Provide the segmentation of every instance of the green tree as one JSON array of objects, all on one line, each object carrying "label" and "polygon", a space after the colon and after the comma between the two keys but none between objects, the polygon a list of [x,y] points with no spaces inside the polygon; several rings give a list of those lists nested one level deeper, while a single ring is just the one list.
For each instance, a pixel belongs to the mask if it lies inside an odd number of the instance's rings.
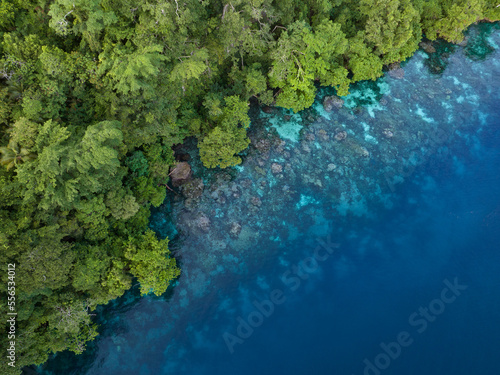
[{"label": "green tree", "polygon": [[55,0],[50,6],[49,17],[50,15],[50,27],[59,35],[65,36],[71,33],[76,34],[81,34],[89,45],[91,49],[95,50],[99,48],[99,34],[107,27],[118,21],[116,16],[113,11],[107,10],[104,8],[101,0]]},{"label": "green tree", "polygon": [[158,296],[164,293],[172,281],[180,275],[180,271],[176,264],[175,259],[169,256],[170,252],[168,249],[168,239],[158,240],[154,232],[148,229],[145,234],[138,238],[129,240],[126,247],[125,256],[129,261],[132,274],[137,278],[141,285],[141,294],[145,295],[151,292]]},{"label": "green tree", "polygon": [[154,94],[154,80],[160,70],[161,62],[167,58],[161,54],[163,47],[159,45],[155,45],[145,46],[134,51],[128,46],[124,46],[107,44],[105,50],[99,55],[100,63],[98,73],[103,76],[109,77],[116,92],[123,95],[136,94],[142,90],[144,94],[150,97]]},{"label": "green tree", "polygon": [[411,0],[393,0],[389,1],[375,0],[362,0],[359,5],[362,13],[367,18],[364,35],[367,46],[373,49],[373,53],[381,58],[383,64],[387,64],[398,61],[403,61],[414,53],[418,48],[422,32],[420,25],[420,14],[417,9],[413,6]]},{"label": "green tree", "polygon": [[312,105],[316,91],[314,84],[315,79],[321,80],[322,84],[335,86],[341,95],[347,94],[349,83],[347,72],[343,66],[343,55],[347,49],[347,40],[341,30],[341,26],[330,21],[323,21],[314,31],[304,22],[296,22],[289,26],[287,30],[281,34],[276,47],[271,54],[273,66],[269,76],[272,87],[280,88],[281,92],[277,99],[277,105],[287,108],[292,108],[296,113]]},{"label": "green tree", "polygon": [[427,0],[424,4],[424,8],[422,13],[423,19],[424,31],[428,39],[434,40],[439,37],[446,39],[448,41],[456,43],[462,41],[464,37],[463,32],[467,27],[483,18],[485,9],[492,9],[491,5],[487,7],[484,0],[461,0],[457,1],[443,0],[436,0],[431,2]]},{"label": "green tree", "polygon": [[249,141],[246,134],[246,129],[250,124],[250,119],[248,115],[248,104],[240,99],[236,96],[229,96],[224,99],[225,106],[220,108],[220,100],[215,96],[210,96],[205,100],[204,104],[208,111],[209,119],[214,122],[216,126],[199,142],[200,158],[204,165],[211,168],[219,166],[223,168],[241,163],[241,157],[234,155],[239,153],[248,147]]},{"label": "green tree", "polygon": [[26,250],[19,259],[18,282],[18,290],[23,293],[23,299],[30,298],[40,294],[48,295],[67,284],[70,271],[75,255],[71,250],[71,245],[67,243],[60,243],[56,246],[49,236],[48,240],[41,238],[33,242],[26,244],[28,248]]},{"label": "green tree", "polygon": [[109,208],[111,213],[115,219],[123,219],[125,220],[130,218],[136,214],[140,207],[135,198],[132,194],[128,193],[123,189],[111,191],[107,193],[107,199],[106,203]]},{"label": "green tree", "polygon": [[17,143],[13,141],[10,141],[7,147],[0,147],[0,152],[1,156],[0,161],[0,165],[5,166],[8,170],[12,168],[21,163],[35,159],[36,157],[35,153],[30,153],[28,149],[21,147],[19,147]]},{"label": "green tree", "polygon": [[22,117],[16,121],[9,130],[10,136],[10,142],[23,145],[28,150],[34,147],[39,125],[23,117]]},{"label": "green tree", "polygon": [[224,168],[237,165],[241,163],[241,158],[235,154],[239,153],[248,147],[249,143],[245,129],[241,128],[235,129],[232,132],[224,131],[221,127],[217,126],[199,143],[200,157],[204,166],[210,168],[219,167]]},{"label": "green tree", "polygon": [[121,184],[123,174],[119,172],[120,165],[117,148],[120,146],[122,137],[119,123],[107,121],[89,126],[80,140],[72,141],[70,132],[66,128],[56,124],[49,120],[41,127],[34,146],[38,156],[32,163],[26,163],[18,169],[18,180],[26,186],[26,193],[25,201],[33,201],[36,196],[40,198],[39,207],[46,209],[54,205],[64,208],[70,208],[72,204],[78,201],[78,197],[83,197],[102,192],[108,189]]},{"label": "green tree", "polygon": [[364,43],[365,35],[361,30],[356,36],[350,39],[349,56],[349,69],[353,75],[352,81],[370,80],[374,80],[382,75],[383,63],[379,56],[372,53],[370,48]]}]

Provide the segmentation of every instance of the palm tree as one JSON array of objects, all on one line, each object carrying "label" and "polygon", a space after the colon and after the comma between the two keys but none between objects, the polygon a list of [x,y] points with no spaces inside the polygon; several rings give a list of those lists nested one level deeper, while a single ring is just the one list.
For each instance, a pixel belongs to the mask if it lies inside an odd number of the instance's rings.
[{"label": "palm tree", "polygon": [[5,166],[7,170],[8,170],[20,163],[35,159],[36,155],[34,153],[30,153],[26,148],[20,148],[16,142],[10,141],[7,147],[0,147],[0,152],[1,156],[0,161],[0,165]]}]

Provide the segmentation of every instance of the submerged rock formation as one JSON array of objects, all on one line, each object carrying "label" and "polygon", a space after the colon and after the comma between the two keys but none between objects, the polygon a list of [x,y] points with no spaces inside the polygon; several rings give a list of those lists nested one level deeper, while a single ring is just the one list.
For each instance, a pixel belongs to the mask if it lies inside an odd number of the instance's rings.
[{"label": "submerged rock formation", "polygon": [[343,107],[344,103],[344,100],[343,100],[337,96],[326,96],[323,101],[323,106],[325,110],[325,111],[330,112],[335,109],[339,109]]}]

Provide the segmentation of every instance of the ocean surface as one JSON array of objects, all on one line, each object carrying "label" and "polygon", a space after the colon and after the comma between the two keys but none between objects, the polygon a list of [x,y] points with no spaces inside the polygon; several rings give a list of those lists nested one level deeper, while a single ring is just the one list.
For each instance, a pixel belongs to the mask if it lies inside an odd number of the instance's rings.
[{"label": "ocean surface", "polygon": [[378,81],[358,84],[344,101],[343,107],[327,113],[321,103],[331,91],[321,88],[313,109],[300,114],[254,109],[251,131],[252,145],[241,166],[230,171],[204,171],[198,164],[195,148],[187,147],[197,180],[152,215],[151,225],[159,235],[173,238],[171,245],[184,273],[165,296],[139,298],[137,286],[121,298],[95,311],[101,334],[84,354],[60,353],[36,370],[39,374],[133,375],[244,375],[248,374],[393,375],[499,375],[500,369],[500,31],[498,25],[481,25],[470,30],[467,47],[454,47],[442,42],[434,45],[436,52],[422,51]]}]

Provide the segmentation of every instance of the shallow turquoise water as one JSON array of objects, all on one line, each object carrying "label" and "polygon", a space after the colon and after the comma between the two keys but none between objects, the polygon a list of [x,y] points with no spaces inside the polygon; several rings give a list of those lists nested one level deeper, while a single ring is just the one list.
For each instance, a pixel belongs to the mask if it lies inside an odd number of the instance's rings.
[{"label": "shallow turquoise water", "polygon": [[[105,308],[97,309],[102,334],[83,356],[61,353],[38,371],[45,374],[372,374],[486,374],[498,374],[500,341],[500,251],[500,91],[500,51],[500,31],[489,34],[473,30],[468,49],[458,48],[449,57],[419,53],[403,65],[404,79],[387,76],[374,83],[363,83],[346,99],[344,109],[328,113],[323,110],[320,97],[312,110],[287,118],[280,111],[270,114],[253,113],[252,145],[241,167],[229,172],[206,173],[193,164],[205,187],[202,194],[183,201],[175,198],[153,216],[152,226],[162,235],[178,233],[173,245],[184,271],[176,286],[163,297],[138,298],[137,288]],[[173,213],[174,225],[165,219],[165,212]],[[483,59],[477,58],[476,50],[487,51]],[[338,140],[334,137],[345,130],[347,138]]]}]

